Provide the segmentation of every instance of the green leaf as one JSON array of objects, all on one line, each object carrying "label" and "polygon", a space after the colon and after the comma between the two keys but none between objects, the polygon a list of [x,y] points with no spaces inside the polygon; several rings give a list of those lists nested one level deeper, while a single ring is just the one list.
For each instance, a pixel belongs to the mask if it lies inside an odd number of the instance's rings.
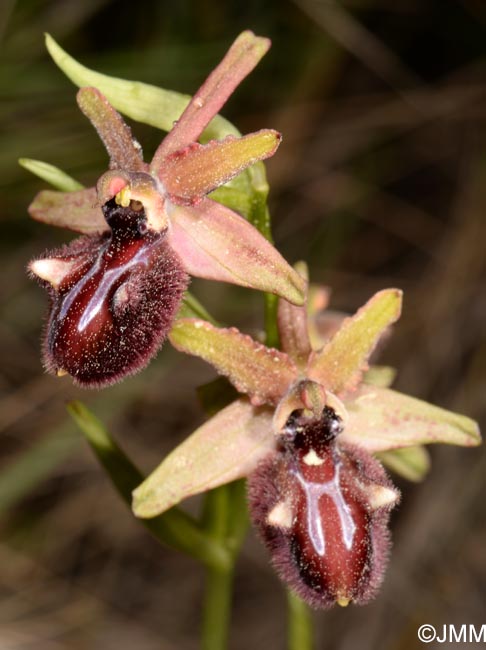
[{"label": "green leaf", "polygon": [[388,289],[377,293],[352,317],[346,319],[340,329],[321,351],[313,354],[308,367],[308,377],[323,384],[326,389],[338,395],[357,386],[362,377],[362,373],[367,369],[367,362],[381,336],[388,327],[399,318],[401,310],[402,292],[397,289]]},{"label": "green leaf", "polygon": [[[109,476],[118,492],[125,502],[130,506],[132,490],[144,479],[141,474],[111,437],[98,419],[79,401],[74,401],[67,406],[68,410],[87,440],[101,464]],[[208,565],[222,567],[226,566],[230,560],[228,553],[224,547],[208,537],[201,531],[191,517],[179,510],[174,509],[168,512],[163,516],[143,523],[151,533],[161,542],[190,555]]]},{"label": "green leaf", "polygon": [[245,476],[255,469],[258,463],[274,449],[275,441],[272,429],[272,410],[267,408],[253,408],[246,399],[240,399],[231,404],[201,426],[165,458],[159,466],[133,493],[133,510],[137,517],[150,518],[164,512],[181,501],[195,494],[205,492]]},{"label": "green leaf", "polygon": [[177,314],[177,319],[190,318],[200,318],[213,324],[216,325],[216,321],[209,313],[206,309],[192,293],[188,291],[186,291],[183,298],[183,302]]},{"label": "green leaf", "polygon": [[57,189],[66,192],[71,192],[83,189],[83,185],[60,169],[48,163],[42,161],[26,158],[20,158],[18,162],[22,167],[51,185]]},{"label": "green leaf", "polygon": [[383,451],[431,443],[441,443],[465,446],[476,446],[482,443],[477,423],[465,416],[454,413],[389,389],[369,386],[363,386],[345,405],[348,413],[341,439],[348,442],[364,447],[372,452]]},{"label": "green leaf", "polygon": [[424,479],[430,468],[430,455],[426,448],[422,446],[413,446],[394,450],[381,452],[375,455],[390,470],[408,480],[415,482],[419,482]]},{"label": "green leaf", "polygon": [[248,220],[252,210],[252,204],[251,195],[248,191],[244,192],[227,185],[225,185],[216,189],[208,195],[208,197],[222,204],[241,215]]}]

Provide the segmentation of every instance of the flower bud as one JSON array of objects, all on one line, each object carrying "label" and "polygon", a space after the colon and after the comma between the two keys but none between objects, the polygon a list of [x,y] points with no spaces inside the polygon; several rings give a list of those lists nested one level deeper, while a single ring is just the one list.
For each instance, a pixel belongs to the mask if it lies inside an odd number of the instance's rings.
[{"label": "flower bud", "polygon": [[103,212],[110,229],[107,234],[80,237],[61,249],[51,252],[47,258],[31,262],[30,269],[48,291],[51,304],[44,345],[44,364],[48,370],[57,374],[69,373],[80,386],[97,387],[114,383],[124,376],[136,372],[146,365],[162,343],[169,329],[188,283],[188,278],[177,255],[166,242],[166,231],[158,232],[148,229],[142,204],[132,201],[127,207],[119,206],[113,198],[103,206]]},{"label": "flower bud", "polygon": [[281,433],[281,444],[276,454],[260,465],[249,480],[249,503],[253,520],[271,555],[273,563],[280,577],[303,599],[314,607],[327,608],[336,603],[345,606],[351,601],[363,605],[375,594],[381,582],[389,551],[390,541],[387,525],[391,508],[398,500],[398,493],[388,479],[380,463],[364,450],[339,443],[342,422],[330,407],[326,406],[320,419],[304,415],[302,411],[293,411]]}]

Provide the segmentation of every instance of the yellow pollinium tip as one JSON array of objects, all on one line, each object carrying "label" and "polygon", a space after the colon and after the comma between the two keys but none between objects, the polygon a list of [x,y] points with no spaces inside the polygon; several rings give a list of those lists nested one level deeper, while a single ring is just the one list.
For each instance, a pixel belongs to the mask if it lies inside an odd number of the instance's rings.
[{"label": "yellow pollinium tip", "polygon": [[118,192],[115,196],[115,202],[119,205],[123,207],[128,207],[130,203],[131,200],[130,195],[130,190],[127,185],[123,189]]},{"label": "yellow pollinium tip", "polygon": [[336,602],[339,606],[343,607],[347,607],[349,604],[351,599],[343,596],[339,596],[336,600]]}]

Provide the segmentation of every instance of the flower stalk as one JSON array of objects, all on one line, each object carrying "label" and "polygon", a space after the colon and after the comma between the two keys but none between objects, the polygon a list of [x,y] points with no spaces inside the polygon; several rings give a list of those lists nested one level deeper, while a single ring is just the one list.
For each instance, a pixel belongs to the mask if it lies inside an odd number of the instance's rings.
[{"label": "flower stalk", "polygon": [[288,618],[287,622],[288,650],[312,650],[314,643],[313,624],[311,612],[306,604],[290,590],[287,593],[287,606]]}]

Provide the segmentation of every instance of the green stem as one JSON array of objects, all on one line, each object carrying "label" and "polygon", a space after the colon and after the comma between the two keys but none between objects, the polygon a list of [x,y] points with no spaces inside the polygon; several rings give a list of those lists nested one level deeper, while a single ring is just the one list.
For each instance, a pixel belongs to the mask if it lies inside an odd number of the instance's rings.
[{"label": "green stem", "polygon": [[234,566],[248,528],[248,515],[246,505],[246,494],[244,481],[238,481],[219,487],[207,494],[203,515],[203,522],[204,530],[211,540],[220,545],[229,553],[230,561],[224,566],[212,566],[207,569],[205,598],[203,612],[202,637],[202,644],[203,650],[222,650],[226,647],[230,620]]},{"label": "green stem", "polygon": [[[232,592],[234,562],[236,553],[232,553],[230,561],[226,567],[208,567],[206,577],[206,588],[203,611],[202,636],[202,650],[224,650],[227,641],[229,626]],[[231,502],[231,486],[225,485],[211,491],[206,497],[203,515],[203,523],[205,532],[210,538],[226,547],[229,530],[229,517],[234,506]]]},{"label": "green stem", "polygon": [[[267,204],[267,200],[269,188],[266,181],[264,164],[260,163],[249,169],[253,188],[252,206],[249,220],[270,243],[273,243],[271,227],[271,218]],[[277,316],[278,298],[275,294],[265,293],[264,298],[265,340],[265,344],[269,347],[278,348],[280,343],[277,325]]]},{"label": "green stem", "polygon": [[207,570],[206,581],[206,589],[203,613],[202,642],[202,646],[203,650],[223,650],[226,648],[230,616],[232,594],[233,576],[233,569],[220,569],[212,568]]},{"label": "green stem", "polygon": [[265,343],[267,347],[280,348],[280,339],[277,324],[277,319],[278,297],[273,294],[266,293],[265,296],[264,310],[265,322]]},{"label": "green stem", "polygon": [[306,604],[299,598],[289,591],[287,592],[288,608],[288,650],[312,650],[313,646],[313,631],[311,614]]}]

